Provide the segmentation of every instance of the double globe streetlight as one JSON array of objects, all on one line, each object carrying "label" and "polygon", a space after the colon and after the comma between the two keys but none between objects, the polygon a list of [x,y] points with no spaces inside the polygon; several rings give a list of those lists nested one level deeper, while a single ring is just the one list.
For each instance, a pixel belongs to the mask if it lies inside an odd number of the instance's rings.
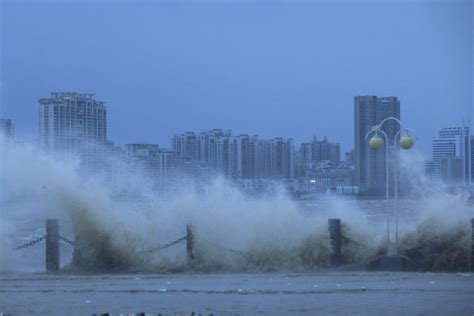
[{"label": "double globe streetlight", "polygon": [[[390,195],[389,190],[389,149],[396,150],[397,139],[400,147],[405,150],[408,150],[414,146],[414,138],[409,134],[415,134],[414,130],[408,128],[404,128],[402,122],[398,119],[394,117],[388,117],[383,120],[377,125],[373,126],[369,132],[365,136],[366,141],[371,134],[372,136],[368,143],[370,148],[374,150],[378,150],[385,146],[385,169],[386,191],[387,213],[387,255],[391,256],[398,255],[398,207],[397,203],[398,197],[398,154],[393,156],[397,156],[394,174],[394,190],[395,236],[395,249],[392,249],[390,242],[390,223],[389,200]],[[388,121],[393,121],[397,122],[400,128],[394,136],[393,145],[390,145],[388,136],[385,131],[382,130],[384,123]],[[383,138],[379,136],[383,134]]]}]

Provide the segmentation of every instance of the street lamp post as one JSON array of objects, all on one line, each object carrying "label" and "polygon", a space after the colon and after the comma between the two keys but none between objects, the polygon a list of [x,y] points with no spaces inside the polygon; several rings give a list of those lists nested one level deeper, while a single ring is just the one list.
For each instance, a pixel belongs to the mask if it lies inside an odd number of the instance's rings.
[{"label": "street lamp post", "polygon": [[[396,157],[394,169],[394,204],[395,226],[395,249],[392,250],[390,243],[390,223],[389,200],[390,196],[389,189],[389,168],[388,164],[389,158],[389,149],[395,151],[396,147],[397,139],[399,139],[399,144],[402,149],[407,150],[413,146],[414,142],[413,138],[408,133],[414,133],[414,130],[408,128],[404,128],[402,123],[398,118],[392,117],[388,117],[383,120],[377,125],[373,126],[370,131],[366,134],[365,139],[367,139],[372,133],[373,135],[369,141],[370,148],[377,150],[385,145],[385,167],[386,189],[387,219],[387,255],[398,255],[398,167],[398,154],[395,155]],[[383,124],[388,121],[393,121],[397,122],[400,128],[394,136],[393,145],[390,147],[388,136],[382,129]],[[380,134],[384,135],[384,140],[378,135]],[[402,137],[401,135],[403,131],[404,135]]]}]

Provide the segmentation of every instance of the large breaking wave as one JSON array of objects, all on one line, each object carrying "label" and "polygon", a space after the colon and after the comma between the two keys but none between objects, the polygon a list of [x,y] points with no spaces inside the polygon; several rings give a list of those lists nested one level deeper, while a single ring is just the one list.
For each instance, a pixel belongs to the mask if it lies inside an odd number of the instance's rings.
[{"label": "large breaking wave", "polygon": [[[385,251],[385,226],[382,220],[374,220],[355,200],[331,198],[320,203],[313,211],[288,196],[283,189],[263,196],[249,196],[224,179],[219,177],[204,183],[182,178],[173,187],[157,189],[146,173],[138,169],[132,169],[122,161],[111,161],[113,174],[95,174],[78,172],[78,159],[59,159],[44,154],[31,144],[7,144],[2,141],[1,174],[0,270],[15,271],[26,258],[10,249],[25,235],[42,230],[44,219],[54,217],[61,219],[61,228],[80,239],[82,252],[75,255],[81,269],[89,271],[179,271],[190,269],[204,271],[231,270],[282,270],[303,271],[328,267],[331,248],[327,224],[328,218],[341,218],[343,225],[343,254],[345,263],[362,266]],[[415,258],[421,270],[451,270],[460,271],[468,269],[470,250],[470,220],[473,216],[473,206],[463,194],[454,195],[438,191],[434,194],[424,191],[413,203],[413,212],[400,228],[400,247],[405,255]],[[187,260],[184,242],[160,251],[147,251],[182,237],[186,231],[186,224],[192,224],[195,240],[195,257],[191,265]]]}]

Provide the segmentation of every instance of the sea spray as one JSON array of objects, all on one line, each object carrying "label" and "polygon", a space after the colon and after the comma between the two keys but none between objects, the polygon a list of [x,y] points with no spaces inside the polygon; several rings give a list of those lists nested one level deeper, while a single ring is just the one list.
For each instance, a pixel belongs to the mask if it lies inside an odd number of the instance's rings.
[{"label": "sea spray", "polygon": [[417,270],[428,271],[464,271],[469,270],[470,255],[471,247],[471,235],[470,218],[474,217],[474,205],[468,200],[468,196],[463,194],[457,195],[449,194],[451,195],[439,195],[426,197],[420,200],[420,207],[422,206],[419,221],[415,229],[406,232],[402,235],[400,247],[403,254],[409,257],[415,263]]},{"label": "sea spray", "polygon": [[[43,154],[30,144],[10,146],[2,152],[1,195],[2,270],[12,266],[10,250],[5,249],[14,243],[19,225],[44,226],[44,218],[53,216],[60,217],[65,226],[71,221],[76,240],[76,249],[73,258],[77,266],[89,271],[180,271],[187,269],[206,271],[229,270],[286,270],[303,271],[329,267],[330,246],[327,223],[328,218],[341,218],[343,225],[343,259],[346,264],[363,264],[374,258],[385,245],[384,219],[376,224],[368,218],[365,211],[357,207],[357,201],[351,199],[331,198],[324,201],[324,210],[316,212],[303,211],[298,202],[291,199],[281,187],[271,195],[249,197],[228,180],[218,177],[205,182],[188,179],[177,179],[180,185],[158,190],[148,173],[119,160],[110,163],[109,173],[87,173],[80,170],[76,159],[61,159]],[[436,199],[426,194],[418,198],[417,214],[412,214],[413,226],[400,228],[401,250],[408,252],[418,248],[422,260],[436,256],[452,257],[446,246],[454,246],[456,252],[465,256],[468,231],[464,228],[473,212],[465,197],[438,193]],[[184,236],[189,223],[193,225],[195,236],[195,259],[191,262],[187,261],[184,243],[161,251],[148,251]],[[460,234],[455,243],[430,249],[433,240],[444,238],[442,232],[452,230]],[[456,266],[445,260],[420,266],[430,269],[440,269],[444,265],[457,270],[466,264],[463,260],[456,259]],[[438,220],[429,220],[435,215]],[[30,221],[42,221],[34,224]]]}]

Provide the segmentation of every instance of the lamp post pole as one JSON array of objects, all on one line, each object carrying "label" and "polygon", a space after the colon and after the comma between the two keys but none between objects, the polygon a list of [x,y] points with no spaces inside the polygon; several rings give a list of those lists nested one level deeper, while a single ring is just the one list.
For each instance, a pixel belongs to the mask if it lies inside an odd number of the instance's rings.
[{"label": "lamp post pole", "polygon": [[[398,118],[392,117],[388,117],[381,121],[380,124],[373,126],[370,131],[366,134],[365,139],[367,139],[372,134],[374,134],[369,141],[369,146],[375,150],[379,149],[384,146],[384,142],[378,135],[379,133],[384,136],[385,144],[385,165],[386,195],[387,217],[387,255],[398,255],[398,187],[398,172],[399,164],[398,153],[396,153],[396,147],[397,139],[400,138],[399,142],[401,149],[410,149],[413,145],[413,139],[409,135],[400,137],[403,130],[406,133],[410,132],[414,133],[413,129],[403,128],[402,122]],[[394,205],[395,227],[395,249],[392,249],[390,242],[390,211],[389,200],[390,196],[389,185],[389,149],[393,150],[395,158],[394,165]],[[394,136],[393,145],[389,144],[388,136],[382,129],[384,123],[391,120],[398,123],[400,128]]]},{"label": "lamp post pole", "polygon": [[[388,151],[388,145],[385,145],[385,175],[386,197],[386,207],[387,221],[386,225],[387,235],[387,253],[389,252],[390,246],[390,223],[389,200],[389,177],[388,156],[389,152]],[[383,141],[378,135],[379,133],[383,135],[386,144],[388,144],[388,136],[380,127],[379,125],[376,125],[365,135],[366,141],[370,134],[375,133],[375,135],[370,139],[369,144],[373,149],[380,149],[381,146],[383,146]]]}]

